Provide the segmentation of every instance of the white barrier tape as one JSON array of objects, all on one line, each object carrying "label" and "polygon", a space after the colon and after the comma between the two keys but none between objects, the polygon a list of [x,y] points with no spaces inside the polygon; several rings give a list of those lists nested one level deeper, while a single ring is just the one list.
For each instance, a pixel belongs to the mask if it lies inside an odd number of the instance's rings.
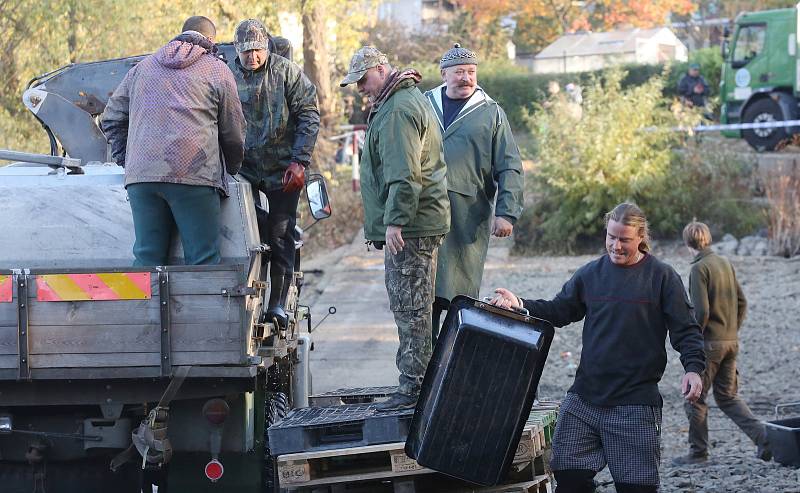
[{"label": "white barrier tape", "polygon": [[779,121],[756,123],[723,124],[713,125],[701,125],[693,128],[692,130],[697,132],[708,131],[736,130],[759,129],[778,128],[800,126],[800,120],[791,120],[789,121]]},{"label": "white barrier tape", "polygon": [[666,131],[675,132],[704,132],[713,131],[736,130],[759,129],[779,128],[800,126],[800,120],[791,120],[787,121],[778,121],[758,123],[719,124],[713,125],[701,125],[694,127],[672,127],[667,129],[656,127],[647,127],[643,129],[646,132]]}]

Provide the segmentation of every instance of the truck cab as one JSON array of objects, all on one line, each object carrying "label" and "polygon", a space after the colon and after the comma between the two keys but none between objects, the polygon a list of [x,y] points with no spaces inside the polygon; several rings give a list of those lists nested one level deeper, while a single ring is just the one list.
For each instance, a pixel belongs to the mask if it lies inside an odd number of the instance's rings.
[{"label": "truck cab", "polygon": [[[794,120],[798,118],[798,94],[800,90],[798,63],[798,28],[800,3],[796,8],[780,9],[757,12],[743,12],[736,17],[732,34],[723,41],[723,69],[720,85],[721,103],[721,123],[733,123],[758,124]],[[795,133],[800,132],[800,127],[776,127],[724,131],[725,136],[743,138],[757,151],[773,151]]]}]

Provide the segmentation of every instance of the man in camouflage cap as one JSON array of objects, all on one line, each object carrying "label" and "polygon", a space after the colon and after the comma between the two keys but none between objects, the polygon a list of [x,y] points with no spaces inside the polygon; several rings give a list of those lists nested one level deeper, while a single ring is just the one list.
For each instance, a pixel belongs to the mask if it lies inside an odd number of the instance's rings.
[{"label": "man in camouflage cap", "polygon": [[261,22],[255,19],[247,19],[239,23],[236,28],[234,45],[237,53],[241,53],[253,50],[268,50],[268,34],[265,28]]},{"label": "man in camouflage cap", "polygon": [[253,185],[257,208],[261,209],[258,191],[264,192],[269,203],[269,213],[260,232],[262,241],[271,247],[270,271],[271,291],[269,296],[267,318],[284,325],[288,321],[284,310],[288,291],[292,281],[295,258],[294,232],[299,198],[305,179],[305,169],[310,163],[319,128],[319,115],[315,87],[295,63],[270,51],[270,38],[264,25],[256,19],[247,19],[236,25],[234,43],[238,56],[229,62],[236,81],[247,124],[244,161],[240,173]]},{"label": "man in camouflage cap", "polygon": [[365,218],[364,230],[367,241],[382,250],[385,245],[385,282],[400,341],[396,361],[400,373],[398,391],[378,406],[378,410],[385,411],[414,408],[431,354],[431,312],[438,246],[449,229],[449,208],[445,180],[446,169],[443,157],[441,135],[431,109],[416,86],[422,78],[416,70],[399,71],[392,68],[385,55],[373,47],[363,47],[353,56],[348,73],[341,82],[341,86],[355,83],[360,94],[368,96],[372,103],[361,161],[361,189]]},{"label": "man in camouflage cap", "polygon": [[340,83],[340,87],[345,87],[350,84],[357,83],[365,74],[369,69],[380,65],[389,66],[388,58],[375,47],[368,46],[362,48],[355,53],[351,61],[349,70],[345,77]]},{"label": "man in camouflage cap", "polygon": [[434,343],[438,333],[441,313],[448,309],[451,300],[458,294],[478,298],[490,235],[502,238],[510,237],[515,222],[522,212],[523,196],[523,174],[520,155],[505,113],[498,103],[488,96],[477,83],[478,56],[473,52],[456,44],[441,57],[440,66],[443,83],[425,94],[437,118],[443,137],[449,199],[451,208],[451,228],[439,252],[433,324]]}]

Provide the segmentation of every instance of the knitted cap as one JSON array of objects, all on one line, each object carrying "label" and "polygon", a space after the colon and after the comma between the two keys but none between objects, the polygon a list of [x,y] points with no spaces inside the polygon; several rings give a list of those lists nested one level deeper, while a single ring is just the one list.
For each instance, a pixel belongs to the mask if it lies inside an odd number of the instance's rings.
[{"label": "knitted cap", "polygon": [[440,69],[442,69],[457,65],[463,65],[467,64],[478,65],[478,58],[476,53],[462,47],[457,42],[452,49],[448,50],[440,60]]}]

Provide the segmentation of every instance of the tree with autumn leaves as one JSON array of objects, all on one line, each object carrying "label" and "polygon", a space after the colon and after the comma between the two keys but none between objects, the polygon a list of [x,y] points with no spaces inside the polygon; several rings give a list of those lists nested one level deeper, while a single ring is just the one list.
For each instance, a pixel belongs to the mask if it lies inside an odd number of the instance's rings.
[{"label": "tree with autumn leaves", "polygon": [[[733,19],[742,10],[755,11],[795,6],[796,0],[568,0],[449,0],[464,11],[457,24],[451,27],[451,32],[462,36],[471,34],[468,39],[474,39],[473,45],[487,49],[491,55],[510,38],[515,44],[519,53],[536,53],[564,33],[579,31],[603,31],[625,28],[649,28],[666,25],[670,22],[694,19],[722,18]],[[502,30],[501,26],[508,26],[513,20],[514,29]],[[500,34],[506,34],[504,40]]]},{"label": "tree with autumn leaves", "polygon": [[297,15],[303,28],[303,45],[295,47],[295,59],[302,62],[305,71],[318,87],[321,113],[326,124],[332,126],[341,112],[337,106],[338,98],[334,83],[345,69],[351,55],[361,44],[371,23],[377,0],[360,0],[362,9],[353,9],[352,4],[338,0],[288,0],[284,2],[266,2],[259,0],[143,0],[132,2],[113,0],[0,0],[0,31],[4,32],[0,44],[0,147],[35,152],[48,152],[49,141],[32,114],[23,106],[21,95],[30,78],[68,64],[143,54],[156,50],[174,36],[189,15],[206,15],[217,24],[217,39],[223,42],[232,40],[234,28],[239,21],[248,18],[260,18],[271,33],[280,35],[279,14]]},{"label": "tree with autumn leaves", "polygon": [[[628,27],[633,28],[647,28],[664,25],[671,15],[687,16],[695,10],[695,3],[690,0],[588,0],[579,2],[572,0],[452,0],[455,4],[463,9],[468,14],[473,25],[470,29],[476,38],[489,34],[499,26],[508,25],[511,20],[515,26],[512,39],[520,52],[534,53],[540,50],[564,33],[585,30],[603,31]],[[454,31],[460,31],[459,26],[455,26]]]}]

